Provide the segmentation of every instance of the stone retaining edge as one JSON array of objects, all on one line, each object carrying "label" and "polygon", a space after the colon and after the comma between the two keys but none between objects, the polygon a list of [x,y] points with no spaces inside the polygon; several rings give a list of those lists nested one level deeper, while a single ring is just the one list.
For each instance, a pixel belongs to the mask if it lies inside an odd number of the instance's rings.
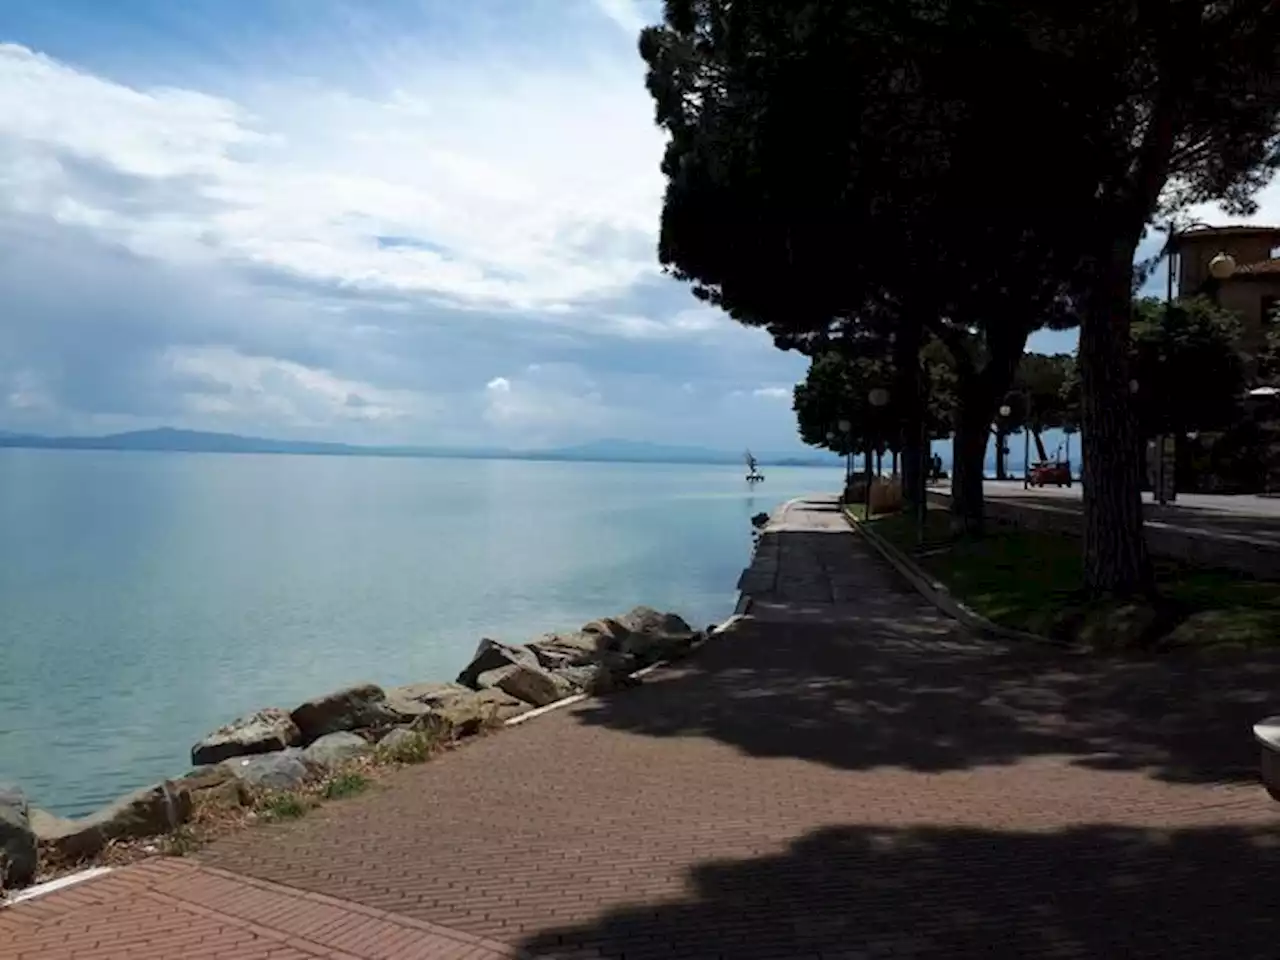
[{"label": "stone retaining edge", "polygon": [[842,514],[855,532],[859,534],[927,600],[941,612],[981,634],[1000,639],[1024,643],[1033,643],[1057,648],[1075,650],[1075,646],[1033,633],[1002,626],[984,617],[953,596],[944,584],[932,578],[909,557],[872,530],[870,525],[861,522],[842,509]]}]

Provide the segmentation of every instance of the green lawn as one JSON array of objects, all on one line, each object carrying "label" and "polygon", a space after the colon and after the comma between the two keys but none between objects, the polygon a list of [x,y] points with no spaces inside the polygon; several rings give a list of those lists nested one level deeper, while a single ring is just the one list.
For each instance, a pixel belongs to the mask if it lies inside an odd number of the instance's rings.
[{"label": "green lawn", "polygon": [[[983,539],[951,538],[948,514],[934,510],[928,514],[922,539],[914,518],[903,514],[874,518],[871,526],[975,611],[1003,626],[1066,638],[1090,612],[1092,606],[1081,601],[1082,563],[1079,539],[991,524]],[[1280,644],[1280,583],[1245,579],[1236,573],[1188,567],[1171,562],[1157,561],[1156,578],[1160,596],[1158,633],[1172,634],[1178,645],[1249,647]]]}]

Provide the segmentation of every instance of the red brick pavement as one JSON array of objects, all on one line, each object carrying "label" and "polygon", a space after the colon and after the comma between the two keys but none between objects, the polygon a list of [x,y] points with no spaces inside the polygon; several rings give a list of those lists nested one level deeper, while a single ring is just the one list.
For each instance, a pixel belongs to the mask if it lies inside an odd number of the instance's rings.
[{"label": "red brick pavement", "polygon": [[157,858],[0,911],[0,955],[7,960],[145,960],[176,958],[183,960],[316,960],[496,960],[518,956],[511,947],[377,910],[212,869],[191,861]]},{"label": "red brick pavement", "polygon": [[[972,642],[897,588],[845,542],[805,546],[813,568],[864,600],[839,623],[748,621],[680,666],[653,674],[643,686],[548,715],[392,777],[379,790],[328,806],[300,821],[244,831],[203,851],[200,865],[144,865],[0,915],[21,957],[149,958],[140,948],[183,938],[174,956],[265,956],[444,956],[463,943],[487,956],[655,958],[1096,957],[1268,958],[1279,956],[1280,808],[1256,785],[1248,726],[1280,688],[1280,665],[1264,661],[1109,663]],[[374,953],[370,944],[342,938],[346,922],[391,937],[418,953]],[[126,953],[117,938],[147,922]],[[265,882],[247,890],[237,875]]]}]

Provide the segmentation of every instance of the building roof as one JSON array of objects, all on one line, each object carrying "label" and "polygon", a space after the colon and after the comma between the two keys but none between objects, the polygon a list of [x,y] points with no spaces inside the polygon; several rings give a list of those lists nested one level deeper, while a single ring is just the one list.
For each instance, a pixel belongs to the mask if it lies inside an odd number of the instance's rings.
[{"label": "building roof", "polygon": [[1219,236],[1273,235],[1280,234],[1280,227],[1263,225],[1225,225],[1219,226],[1194,227],[1183,231],[1178,231],[1175,235],[1180,238],[1193,238]]},{"label": "building roof", "polygon": [[1280,277],[1280,258],[1273,258],[1257,262],[1238,265],[1233,276],[1238,276],[1242,275],[1255,276]]}]

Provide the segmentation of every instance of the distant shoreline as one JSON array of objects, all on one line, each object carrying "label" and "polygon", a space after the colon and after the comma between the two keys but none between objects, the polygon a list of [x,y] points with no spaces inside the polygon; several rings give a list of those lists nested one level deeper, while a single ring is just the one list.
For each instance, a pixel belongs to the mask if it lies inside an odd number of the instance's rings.
[{"label": "distant shoreline", "polygon": [[[339,453],[320,451],[279,451],[109,447],[105,446],[48,446],[10,443],[0,439],[0,449],[29,450],[70,453],[96,452],[157,454],[161,455],[182,454],[249,456],[287,456],[362,459],[398,459],[490,461],[648,465],[713,466],[739,466],[735,462],[729,461],[567,456],[512,453],[493,454],[441,453],[391,453],[383,452]],[[808,461],[758,461],[759,467],[831,469],[843,470],[842,465]]]},{"label": "distant shoreline", "polygon": [[[70,451],[287,455],[416,459],[499,460],[534,462],[577,462],[727,466],[742,466],[742,456],[719,451],[669,447],[622,441],[606,441],[569,448],[538,450],[394,447],[378,447],[319,442],[270,440],[233,435],[165,429],[96,437],[54,437],[0,433],[0,448]],[[763,454],[757,457],[759,466],[839,468],[841,463],[814,459]]]}]

